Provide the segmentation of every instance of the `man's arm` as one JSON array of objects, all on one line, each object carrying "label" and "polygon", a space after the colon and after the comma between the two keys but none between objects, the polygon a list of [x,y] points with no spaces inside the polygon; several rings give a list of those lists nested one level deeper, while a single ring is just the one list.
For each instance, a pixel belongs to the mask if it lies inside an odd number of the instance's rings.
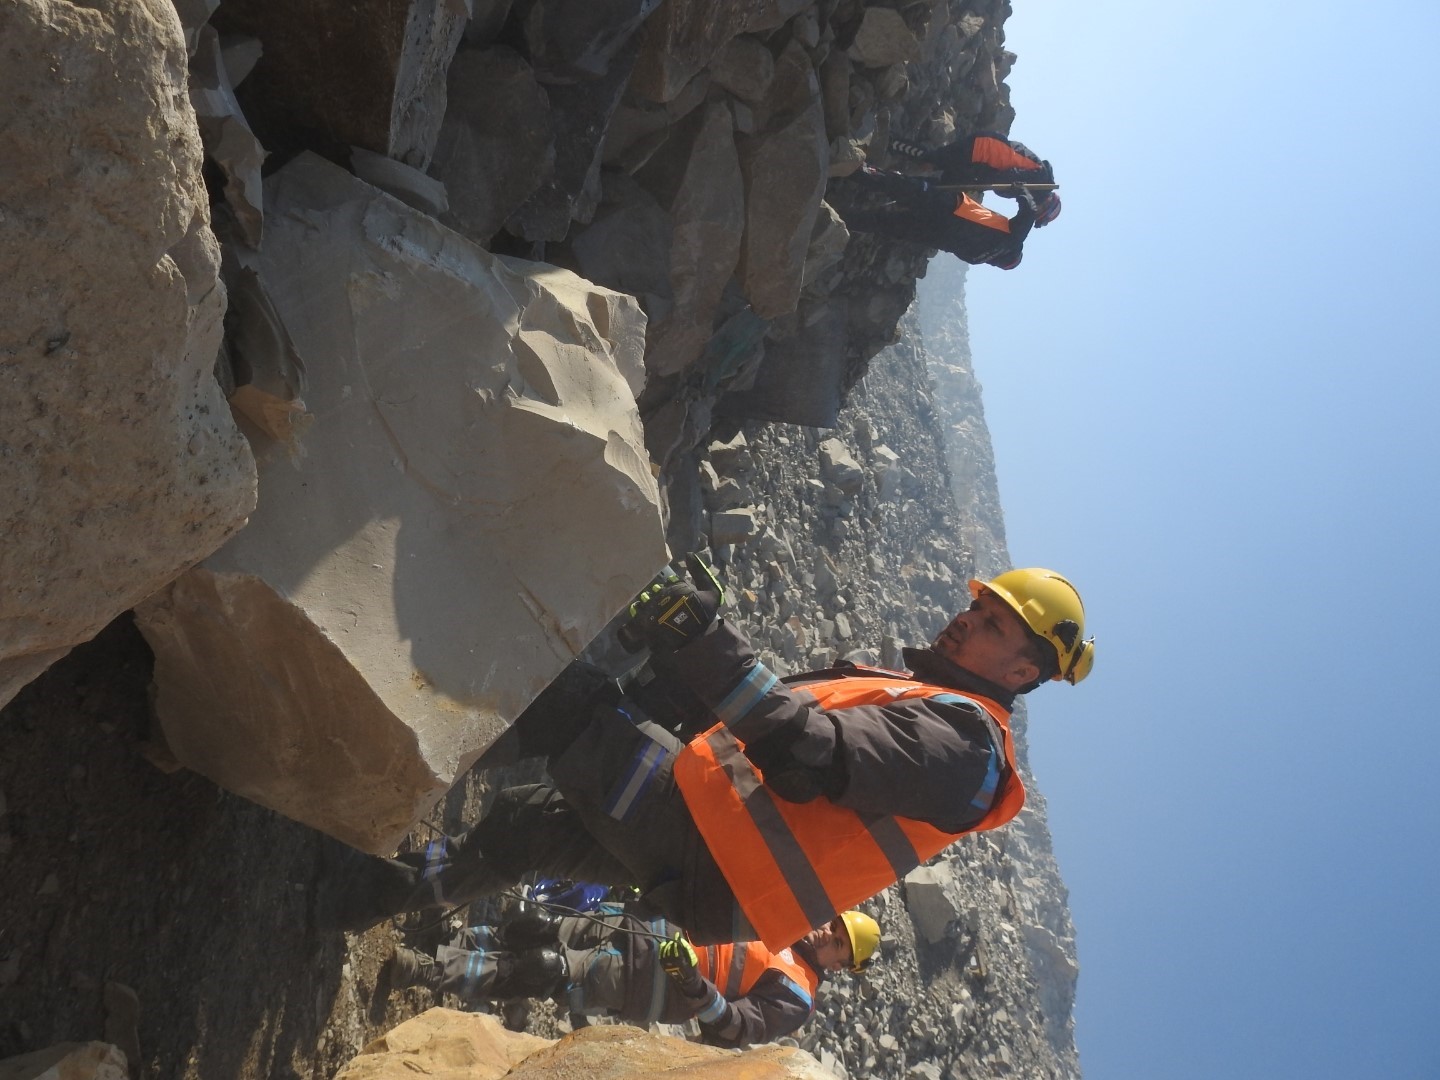
[{"label": "man's arm", "polygon": [[702,637],[672,655],[651,660],[658,674],[685,684],[742,742],[756,743],[771,735],[784,734],[802,744],[796,749],[803,760],[828,761],[836,748],[834,725],[825,714],[797,697],[759,660],[744,633],[723,618],[717,620]]},{"label": "man's arm", "polygon": [[958,831],[982,817],[992,794],[1005,782],[1003,753],[995,729],[981,708],[958,695],[911,699],[824,712],[805,695],[803,684],[789,688],[760,663],[743,634],[722,620],[698,640],[667,659],[668,675],[686,682],[746,746],[746,754],[763,772],[767,788],[788,801],[802,802],[822,796],[856,811],[897,815],[924,821],[948,831]]},{"label": "man's arm", "polygon": [[725,1012],[713,1022],[701,1021],[702,1041],[726,1048],[735,1048],[773,1041],[798,1029],[813,1013],[813,999],[806,989],[780,971],[772,968],[761,975],[748,994],[738,999],[726,1002]]}]

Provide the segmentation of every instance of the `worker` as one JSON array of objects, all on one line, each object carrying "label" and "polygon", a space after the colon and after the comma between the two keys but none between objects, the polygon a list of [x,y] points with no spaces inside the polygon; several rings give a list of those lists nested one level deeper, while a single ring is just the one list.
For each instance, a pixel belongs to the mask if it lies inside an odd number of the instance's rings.
[{"label": "worker", "polygon": [[1037,213],[1038,202],[1022,190],[1016,214],[1011,218],[987,207],[967,192],[940,189],[929,181],[863,166],[852,176],[862,186],[883,195],[892,202],[881,207],[840,209],[843,219],[849,229],[946,251],[968,263],[990,265],[1009,270],[1019,265],[1023,255],[1023,246],[1032,228],[1054,219],[1050,211],[1058,212],[1058,201],[1046,204],[1044,213]]},{"label": "worker", "polygon": [[933,177],[941,184],[993,189],[999,194],[1012,198],[1019,197],[1020,189],[1036,185],[1044,185],[1051,190],[1040,192],[1031,189],[1040,215],[1047,223],[1060,213],[1059,197],[1052,188],[1055,183],[1053,167],[1020,142],[1009,140],[997,132],[983,131],[959,137],[950,143],[936,148],[927,148],[903,139],[892,139],[889,144],[890,151],[912,161],[926,177]]},{"label": "worker", "polygon": [[703,1042],[730,1048],[772,1041],[797,1030],[814,1012],[816,990],[828,973],[865,970],[882,936],[877,922],[862,912],[848,910],[788,948],[773,952],[757,941],[695,947],[664,919],[648,917],[631,905],[606,904],[593,913],[554,914],[534,909],[498,926],[463,929],[451,945],[438,947],[433,955],[397,947],[386,972],[389,990],[417,986],[454,995],[467,1002],[498,1001],[523,997],[553,998],[567,1005],[573,1015],[602,1015],[642,1026],[698,1019]]},{"label": "worker", "polygon": [[1021,569],[969,583],[973,601],[925,649],[905,649],[908,672],[846,666],[779,679],[760,662],[745,635],[719,613],[724,593],[703,560],[688,556],[689,577],[647,589],[635,606],[630,628],[650,646],[655,679],[680,703],[661,725],[645,715],[636,692],[623,695],[595,668],[573,663],[514,724],[522,754],[546,756],[551,782],[505,789],[475,828],[393,860],[366,857],[348,876],[338,877],[316,915],[333,925],[359,930],[390,914],[465,903],[515,884],[525,873],[637,886],[647,907],[684,929],[696,945],[755,939],[778,951],[886,887],[965,833],[998,827],[1013,818],[1025,801],[1008,724],[1015,697],[1051,680],[1079,683],[1093,667],[1093,640],[1085,639],[1083,603],[1070,581],[1047,569]]}]

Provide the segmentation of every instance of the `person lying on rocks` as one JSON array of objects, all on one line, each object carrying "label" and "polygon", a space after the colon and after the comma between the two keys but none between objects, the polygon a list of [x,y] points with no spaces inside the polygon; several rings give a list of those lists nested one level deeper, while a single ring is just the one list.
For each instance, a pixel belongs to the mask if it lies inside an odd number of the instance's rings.
[{"label": "person lying on rocks", "polygon": [[858,185],[888,197],[890,204],[875,208],[853,208],[839,210],[849,229],[950,252],[969,264],[994,266],[1008,270],[1018,266],[1023,256],[1023,245],[1032,228],[1048,223],[1059,210],[1058,199],[1046,200],[1043,212],[1037,211],[1037,201],[1019,188],[1017,214],[1009,218],[985,206],[967,192],[940,190],[930,181],[879,170],[865,165],[850,177]]},{"label": "person lying on rocks", "polygon": [[814,1012],[816,991],[828,973],[865,970],[878,944],[881,929],[870,916],[849,910],[786,949],[773,952],[755,941],[695,947],[664,919],[647,916],[631,905],[605,904],[593,913],[555,914],[534,908],[496,926],[469,927],[432,955],[402,947],[395,950],[382,977],[382,987],[391,991],[413,986],[454,995],[469,1003],[531,997],[552,998],[568,1006],[573,1016],[605,1016],[644,1027],[654,1022],[677,1024],[696,1018],[705,1043],[732,1048],[773,1041],[800,1028]]},{"label": "person lying on rocks", "polygon": [[1084,639],[1084,606],[1071,582],[1050,570],[1024,569],[969,583],[973,600],[927,648],[904,650],[908,672],[846,665],[779,678],[761,663],[745,635],[720,613],[723,591],[702,559],[687,556],[691,580],[659,581],[636,600],[628,630],[649,645],[654,679],[621,692],[601,669],[573,662],[506,732],[522,756],[545,755],[550,782],[506,788],[473,829],[390,860],[353,852],[349,870],[327,879],[315,913],[321,924],[359,930],[393,914],[459,905],[513,886],[527,873],[639,888],[644,909],[682,927],[697,946],[755,939],[778,951],[874,895],[968,832],[997,828],[1016,816],[1025,801],[1008,724],[1015,697],[1050,680],[1079,683],[1093,667],[1093,640]]},{"label": "person lying on rocks", "polygon": [[966,185],[994,189],[998,195],[1018,199],[1026,187],[1033,198],[1040,225],[1053,221],[1060,213],[1060,198],[1054,190],[1038,191],[1032,185],[1053,186],[1055,182],[1052,166],[1020,142],[1009,140],[997,132],[983,131],[957,137],[954,141],[936,148],[928,148],[903,139],[892,139],[889,144],[890,153],[909,159],[921,174],[944,185]]}]

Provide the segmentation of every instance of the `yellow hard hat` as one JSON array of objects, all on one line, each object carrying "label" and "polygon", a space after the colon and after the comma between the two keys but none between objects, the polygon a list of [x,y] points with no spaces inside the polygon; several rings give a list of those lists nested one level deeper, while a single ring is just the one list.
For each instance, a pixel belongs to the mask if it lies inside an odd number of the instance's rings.
[{"label": "yellow hard hat", "polygon": [[877,922],[870,916],[856,910],[847,910],[841,914],[852,948],[852,962],[851,971],[857,973],[865,970],[878,946],[881,935],[881,931]]},{"label": "yellow hard hat", "polygon": [[1040,568],[1008,570],[989,581],[971,580],[969,585],[972,596],[978,597],[982,590],[990,590],[1017,613],[1033,633],[1050,644],[1057,653],[1057,670],[1051,679],[1079,683],[1091,672],[1094,662],[1094,638],[1082,639],[1084,631],[1084,607],[1077,590],[1067,579],[1051,570]]}]

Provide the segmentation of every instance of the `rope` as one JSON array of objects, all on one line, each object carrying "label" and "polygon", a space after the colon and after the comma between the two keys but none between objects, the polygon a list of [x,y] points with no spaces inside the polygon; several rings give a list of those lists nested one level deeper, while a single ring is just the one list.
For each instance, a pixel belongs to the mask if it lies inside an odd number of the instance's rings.
[{"label": "rope", "polygon": [[[638,937],[646,937],[662,942],[672,939],[647,930],[635,929],[623,924],[615,926],[605,920],[614,916],[598,916],[561,905],[526,896],[513,888],[497,894],[525,904],[530,904],[563,917],[578,917],[610,930],[629,934]],[[413,934],[419,935],[441,927],[453,915],[469,905],[468,901],[453,906],[443,912],[433,920],[409,931]],[[404,912],[391,917],[392,926],[397,930],[405,932],[398,922]]]},{"label": "rope", "polygon": [[634,929],[624,925],[616,926],[604,921],[615,916],[600,916],[525,896],[513,888],[501,894],[512,898],[522,903],[531,904],[549,912],[567,917],[578,917],[612,930],[616,930],[638,937],[646,937],[663,942],[672,938],[646,930]]}]

